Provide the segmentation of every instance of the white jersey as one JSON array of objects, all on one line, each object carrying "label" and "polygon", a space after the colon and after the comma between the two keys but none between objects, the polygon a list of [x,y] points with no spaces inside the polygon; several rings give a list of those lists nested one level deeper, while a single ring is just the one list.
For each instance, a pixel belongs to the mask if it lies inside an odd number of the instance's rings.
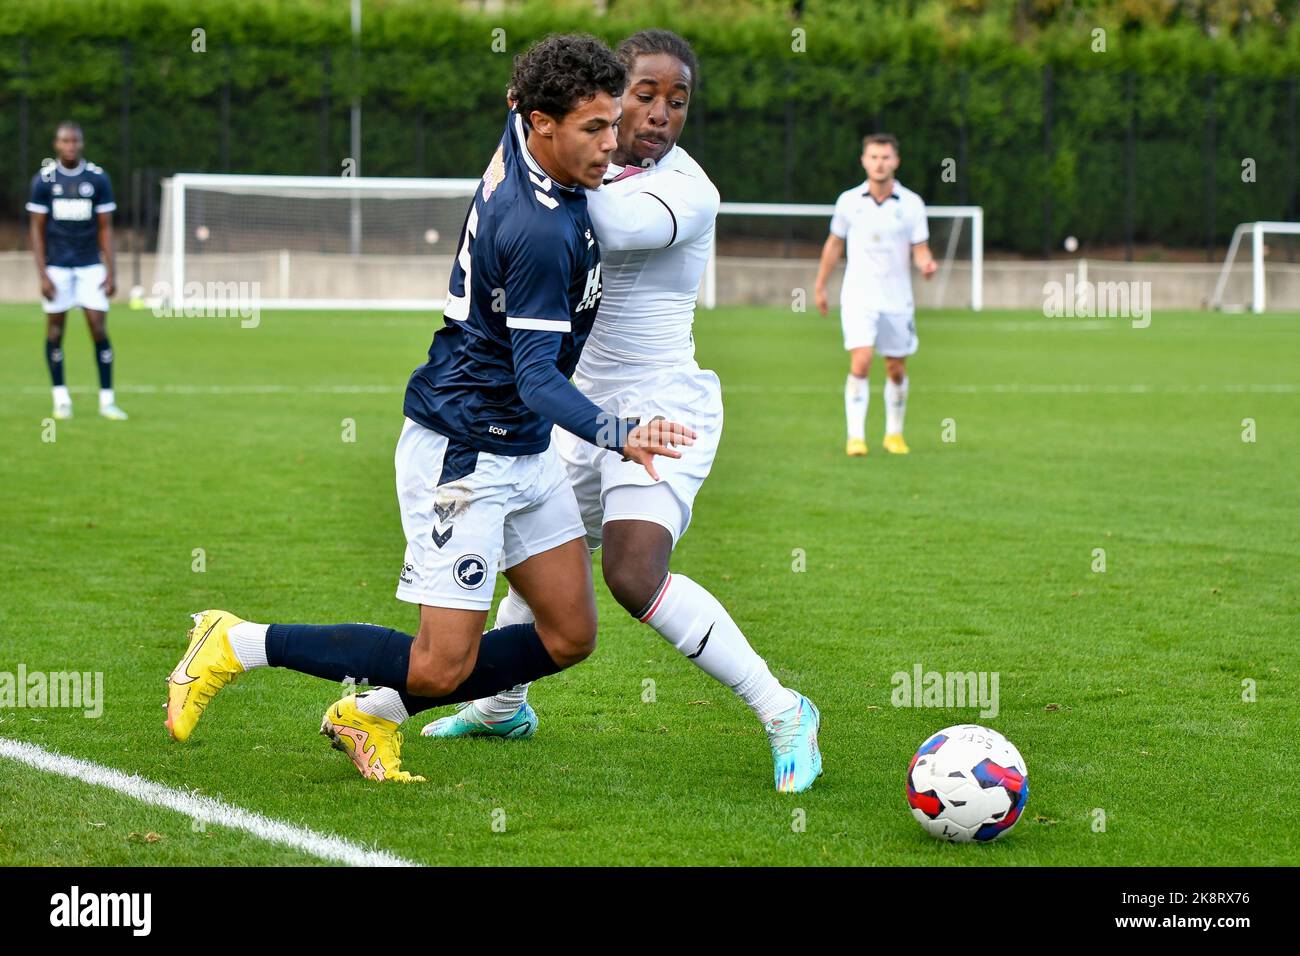
[{"label": "white jersey", "polygon": [[870,194],[868,180],[838,196],[830,228],[832,234],[846,241],[848,259],[841,290],[842,308],[873,313],[906,313],[914,310],[911,280],[911,246],[928,241],[928,226],[924,203],[920,196],[895,181],[892,194],[880,203]]},{"label": "white jersey", "polygon": [[657,165],[612,182],[624,169],[611,165],[602,188],[587,193],[588,209],[601,250],[602,296],[595,321],[578,366],[578,373],[604,379],[612,366],[670,366],[692,362],[694,354],[692,327],[697,295],[711,251],[720,197],[718,191],[696,161],[679,146],[674,146]]}]

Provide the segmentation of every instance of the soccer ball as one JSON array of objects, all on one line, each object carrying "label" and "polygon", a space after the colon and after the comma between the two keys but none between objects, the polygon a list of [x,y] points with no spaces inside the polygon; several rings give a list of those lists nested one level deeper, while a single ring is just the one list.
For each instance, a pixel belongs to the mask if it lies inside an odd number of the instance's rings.
[{"label": "soccer ball", "polygon": [[991,841],[1011,830],[1023,812],[1029,793],[1026,765],[1017,748],[1000,733],[978,725],[965,724],[947,728],[930,737],[913,756],[908,770],[907,797],[911,812],[926,832],[938,839],[954,842]]}]

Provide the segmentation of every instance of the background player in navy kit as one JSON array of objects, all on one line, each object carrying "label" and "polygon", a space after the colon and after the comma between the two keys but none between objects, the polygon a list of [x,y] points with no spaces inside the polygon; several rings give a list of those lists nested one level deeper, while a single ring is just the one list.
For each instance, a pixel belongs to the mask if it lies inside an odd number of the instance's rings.
[{"label": "background player in navy kit", "polygon": [[66,314],[71,308],[83,307],[94,344],[100,380],[100,415],[118,421],[128,417],[115,403],[112,380],[113,351],[106,330],[109,299],[115,292],[112,211],[116,208],[108,175],[98,166],[83,159],[83,134],[78,124],[66,120],[58,126],[53,146],[58,160],[43,166],[33,179],[27,209],[31,214],[31,240],[47,322],[46,358],[52,380],[55,419],[66,419],[72,416],[72,402],[64,381],[62,343]]},{"label": "background player in navy kit", "polygon": [[[599,253],[588,216],[584,188],[599,188],[615,145],[625,71],[609,49],[590,36],[552,36],[518,58],[512,84],[519,98],[467,216],[449,286],[448,302],[425,364],[410,376],[396,458],[398,496],[407,545],[397,596],[420,606],[420,628],[415,637],[374,625],[258,625],[217,610],[196,614],[188,652],[170,675],[167,727],[174,738],[185,741],[213,695],[241,672],[262,666],[282,666],[334,681],[365,680],[377,689],[344,698],[327,709],[322,729],[368,779],[418,780],[400,769],[400,723],[419,711],[489,694],[580,662],[595,648],[596,610],[583,522],[566,472],[550,440],[552,422],[598,446],[618,450],[654,474],[653,455],[681,456],[672,446],[694,442],[692,430],[661,419],[638,425],[602,411],[569,382],[597,312],[600,295]],[[483,632],[498,568],[535,611],[536,621]]]}]

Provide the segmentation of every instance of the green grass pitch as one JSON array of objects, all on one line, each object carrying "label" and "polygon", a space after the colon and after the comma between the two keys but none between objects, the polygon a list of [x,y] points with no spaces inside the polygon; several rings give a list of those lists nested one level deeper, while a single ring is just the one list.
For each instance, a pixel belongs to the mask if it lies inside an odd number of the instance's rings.
[{"label": "green grass pitch", "polygon": [[[821,705],[826,773],[808,794],[776,795],[767,743],[748,709],[615,606],[597,575],[601,631],[595,656],[533,688],[541,729],[531,742],[430,741],[408,724],[404,765],[430,779],[414,787],[368,785],[315,731],[338,687],[287,672],[254,672],[218,696],[188,746],[170,742],[163,728],[164,678],[183,651],[189,612],[215,605],[259,621],[370,621],[412,630],[415,612],[392,596],[403,550],[391,465],[405,379],[426,351],[435,316],[385,313],[264,313],[255,329],[237,319],[162,318],[121,308],[111,314],[123,424],[96,417],[93,354],[83,324],[70,321],[64,347],[77,415],[51,435],[39,307],[0,306],[0,671],[103,671],[105,710],[97,720],[63,709],[0,709],[0,737],[26,741],[428,864],[1282,864],[1300,859],[1293,749],[1298,680],[1300,317],[1159,313],[1145,330],[1121,320],[1061,321],[1027,313],[923,312],[908,413],[909,457],[883,455],[882,367],[874,369],[867,459],[843,456],[843,357],[835,318],[738,307],[699,316],[698,359],[723,379],[728,418],[721,453],[673,564],[717,593],[780,678]],[[184,816],[0,759],[0,864],[313,863],[313,858],[216,825],[197,831]],[[1026,815],[1009,837],[989,846],[945,846],[922,834],[904,804],[904,772],[913,750],[936,729],[970,721],[1002,730],[1026,755],[1032,787]],[[923,669],[998,673],[1000,712],[891,706],[892,674]]]}]

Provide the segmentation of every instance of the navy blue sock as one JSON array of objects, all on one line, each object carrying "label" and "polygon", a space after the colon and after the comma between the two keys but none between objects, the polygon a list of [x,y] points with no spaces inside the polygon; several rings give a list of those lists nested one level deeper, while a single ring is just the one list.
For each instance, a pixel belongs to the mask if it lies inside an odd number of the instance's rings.
[{"label": "navy blue sock", "polygon": [[556,673],[561,669],[552,659],[541,640],[533,623],[523,623],[498,628],[483,634],[474,670],[456,689],[446,696],[434,698],[411,695],[404,690],[405,682],[387,685],[398,689],[409,716],[439,706],[469,701],[500,692],[521,683],[529,682]]},{"label": "navy blue sock", "polygon": [[46,358],[53,386],[57,387],[65,384],[64,376],[63,355],[61,344],[61,339],[57,341],[51,341],[47,339],[45,347]]},{"label": "navy blue sock", "polygon": [[270,666],[283,667],[335,682],[350,678],[358,684],[367,683],[373,686],[387,686],[402,690],[406,685],[412,636],[389,628],[366,624],[317,625],[274,624],[269,626],[266,637],[267,662]]},{"label": "navy blue sock", "polygon": [[549,655],[532,622],[501,627],[483,635],[473,671],[452,693],[432,699],[405,692],[412,636],[385,627],[363,624],[323,625],[269,625],[266,637],[267,662],[270,666],[283,667],[338,683],[350,677],[356,682],[397,689],[410,715],[439,706],[473,700],[556,673],[561,669]]},{"label": "navy blue sock", "polygon": [[94,345],[101,389],[112,389],[112,382],[113,354],[111,345],[106,335],[102,340],[96,341]]}]

